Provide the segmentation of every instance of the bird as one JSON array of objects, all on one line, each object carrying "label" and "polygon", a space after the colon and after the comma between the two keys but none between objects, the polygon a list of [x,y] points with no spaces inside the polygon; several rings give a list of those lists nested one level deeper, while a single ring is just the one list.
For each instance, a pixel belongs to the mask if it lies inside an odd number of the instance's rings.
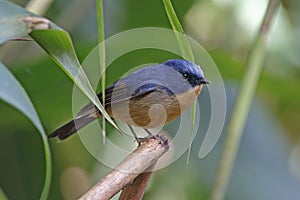
[{"label": "bird", "polygon": [[[132,126],[142,127],[150,134],[148,129],[162,126],[174,120],[182,114],[195,100],[202,90],[203,85],[210,83],[205,77],[201,67],[187,60],[179,59],[172,59],[162,63],[149,65],[138,70],[116,81],[111,85],[105,89],[105,102],[102,101],[102,93],[100,92],[97,96],[108,114],[113,119],[128,124],[133,131]],[[102,117],[101,113],[91,101],[79,111],[76,117],[51,133],[47,138],[52,138],[56,137],[63,140],[69,137],[88,124],[97,119]],[[137,138],[136,134],[133,135]]]}]

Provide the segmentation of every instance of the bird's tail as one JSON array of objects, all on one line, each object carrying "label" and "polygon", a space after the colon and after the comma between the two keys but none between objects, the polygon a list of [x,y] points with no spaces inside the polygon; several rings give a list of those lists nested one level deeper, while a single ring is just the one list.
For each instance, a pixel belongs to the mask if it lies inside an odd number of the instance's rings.
[{"label": "bird's tail", "polygon": [[49,135],[48,134],[48,138],[58,137],[61,140],[63,140],[67,138],[78,131],[80,129],[91,122],[96,119],[96,117],[90,116],[80,116],[82,117],[75,118],[75,119],[70,121],[59,128],[57,129]]}]

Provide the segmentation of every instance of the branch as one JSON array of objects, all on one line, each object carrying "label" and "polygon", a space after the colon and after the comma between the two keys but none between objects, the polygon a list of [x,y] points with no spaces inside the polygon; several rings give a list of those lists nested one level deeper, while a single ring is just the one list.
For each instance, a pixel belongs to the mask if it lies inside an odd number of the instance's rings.
[{"label": "branch", "polygon": [[141,174],[137,177],[135,178],[133,182],[127,185],[123,190],[119,198],[119,200],[129,200],[127,199],[134,200],[138,200],[142,199],[143,196],[147,185],[150,178],[152,174],[152,171],[155,166],[156,162],[155,162],[145,171],[148,171]]},{"label": "branch", "polygon": [[158,135],[146,138],[139,139],[139,145],[137,149],[133,152],[112,171],[103,178],[86,193],[79,200],[91,200],[95,199],[100,200],[105,200],[109,199],[129,184],[133,182],[138,175],[141,174],[154,165],[159,158],[167,151],[169,147],[167,139],[161,136]]}]

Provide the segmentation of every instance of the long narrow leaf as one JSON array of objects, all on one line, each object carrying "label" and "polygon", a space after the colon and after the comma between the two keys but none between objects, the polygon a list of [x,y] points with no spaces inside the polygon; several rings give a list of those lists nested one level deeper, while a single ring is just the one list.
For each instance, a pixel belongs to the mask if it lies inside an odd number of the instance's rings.
[{"label": "long narrow leaf", "polygon": [[[101,86],[102,98],[103,102],[105,102],[105,98],[106,70],[105,72],[106,66],[106,56],[105,41],[104,22],[103,5],[103,1],[101,0],[96,0],[97,19],[98,25],[98,42],[99,44],[102,43],[103,45],[98,45],[99,49],[99,57],[101,80]],[[102,124],[102,129],[103,141],[105,144],[106,128],[106,124],[105,119],[103,119]]]},{"label": "long narrow leaf", "polygon": [[22,86],[14,77],[6,67],[0,62],[0,99],[10,104],[16,108],[21,112],[28,118],[29,118],[34,125],[38,130],[42,138],[44,151],[45,151],[45,164],[46,168],[44,185],[43,190],[41,195],[41,199],[47,199],[48,194],[49,194],[51,179],[52,166],[51,159],[51,154],[46,134],[43,128],[39,118],[33,106],[31,101]]},{"label": "long narrow leaf", "polygon": [[8,40],[25,36],[29,33],[40,45],[57,63],[82,91],[97,107],[108,121],[118,130],[120,130],[106,112],[102,105],[101,105],[82,68],[78,60],[69,34],[59,27],[47,19],[34,15],[23,8],[5,0],[0,0],[0,44]]},{"label": "long narrow leaf", "polygon": [[[184,34],[184,31],[181,25],[170,0],[162,0],[164,5],[165,10],[172,28],[173,29],[182,54],[184,58],[193,62],[194,62],[194,57],[191,46],[190,45],[187,39]],[[195,124],[196,102],[194,102],[191,106],[191,119],[192,125],[191,123],[192,128],[192,132],[190,133],[193,133]],[[190,139],[188,152],[187,161],[188,162],[189,161],[190,153],[191,149],[192,139]],[[193,138],[192,136],[191,134],[191,138]]]},{"label": "long narrow leaf", "polygon": [[[71,39],[67,33],[50,21],[44,18],[37,16],[21,7],[9,1],[4,0],[0,0],[0,44],[12,39],[23,37],[31,33],[33,38],[37,40],[40,45],[50,54],[59,65],[71,78],[87,96],[98,108],[108,120],[113,125],[119,130],[115,124],[105,111],[96,96],[86,76],[79,63],[73,47]],[[52,168],[50,151],[48,141],[39,119],[25,91],[22,87],[1,62],[0,63],[0,98],[14,106],[22,112],[32,121],[39,131],[42,137],[45,154],[45,180],[43,190],[40,199],[47,199],[50,188],[51,176],[51,168]]]},{"label": "long narrow leaf", "polygon": [[192,50],[190,45],[187,39],[184,35],[185,34],[183,29],[177,16],[170,0],[162,0],[164,5],[165,10],[172,28],[175,32],[176,37],[182,54],[184,58],[193,62],[194,62],[194,58]]},{"label": "long narrow leaf", "polygon": [[3,200],[7,200],[8,198],[7,197],[3,191],[1,187],[0,188],[0,199]]},{"label": "long narrow leaf", "polygon": [[30,34],[31,37],[47,52],[74,82],[81,90],[97,107],[101,111],[104,116],[116,129],[120,131],[120,130],[106,112],[104,108],[99,101],[91,85],[88,80],[88,79],[79,62],[75,53],[73,45],[70,37],[68,33],[64,31],[59,29],[55,30],[49,29],[51,30],[33,30]]}]

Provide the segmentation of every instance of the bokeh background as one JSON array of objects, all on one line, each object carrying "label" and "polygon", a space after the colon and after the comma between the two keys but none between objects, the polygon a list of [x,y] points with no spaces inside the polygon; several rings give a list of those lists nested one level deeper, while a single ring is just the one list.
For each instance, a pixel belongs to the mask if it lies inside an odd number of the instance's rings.
[{"label": "bokeh background", "polygon": [[[244,133],[226,199],[300,199],[300,62],[299,55],[300,49],[299,34],[300,4],[298,0],[283,0],[272,30],[268,55]],[[244,1],[240,0],[172,0],[173,5],[186,33],[204,46],[217,65],[226,85],[228,116],[232,107],[239,84],[245,70],[244,64],[247,53],[267,5],[267,0]],[[31,98],[36,108],[47,134],[72,117],[72,97],[73,83],[49,57],[33,42],[11,42],[0,47],[0,57],[22,84]],[[42,189],[44,176],[44,157],[41,140],[37,131],[27,118],[6,103],[0,101],[0,180],[1,188],[10,199],[37,199]],[[200,129],[193,143],[191,156],[189,164],[186,163],[186,154],[173,164],[154,173],[144,199],[208,199],[212,186],[225,136],[225,131],[213,151],[205,158],[200,160],[197,155],[204,136]],[[58,143],[54,140],[50,141],[54,165],[52,186],[49,199],[74,199],[83,193],[109,170],[90,155],[81,143],[77,135],[64,142]],[[94,0],[53,1],[45,16],[69,32],[73,40],[77,54],[81,62],[97,43],[97,28],[95,4]],[[161,27],[170,28],[170,26],[161,1],[134,0],[104,1],[105,29],[107,37],[129,29],[140,27]],[[115,69],[122,68],[127,69],[144,63],[163,62],[174,55],[151,49],[147,49],[128,53],[113,63]],[[209,111],[209,94],[205,88],[199,99],[204,113]],[[111,71],[108,84],[122,75],[117,71]],[[25,6],[27,1],[14,1],[20,5]],[[176,122],[166,128],[176,127]],[[122,140],[121,134],[118,139]]]}]

